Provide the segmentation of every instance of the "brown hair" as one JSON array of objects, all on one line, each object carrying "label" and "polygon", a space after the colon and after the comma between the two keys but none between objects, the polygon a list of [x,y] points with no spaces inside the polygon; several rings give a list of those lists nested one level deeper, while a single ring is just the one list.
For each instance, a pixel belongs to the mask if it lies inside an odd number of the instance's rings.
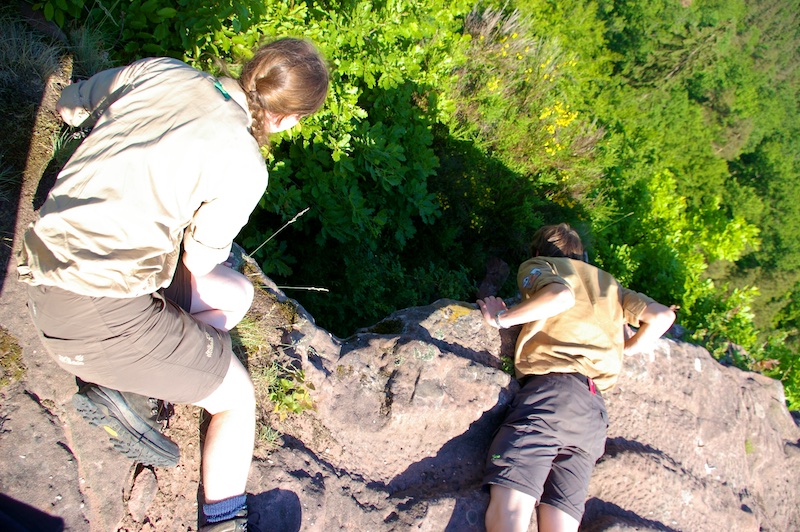
[{"label": "brown hair", "polygon": [[322,57],[313,44],[304,40],[292,38],[284,38],[262,46],[244,66],[240,75],[239,82],[247,97],[249,108],[253,116],[252,133],[261,145],[266,144],[269,133],[264,126],[265,114],[268,113],[276,117],[283,118],[295,115],[302,117],[307,116],[317,111],[323,104],[327,95],[329,80],[328,70]]},{"label": "brown hair", "polygon": [[584,255],[583,245],[579,235],[572,227],[565,223],[556,225],[550,225],[542,227],[534,234],[530,247],[531,254],[549,257],[565,257],[583,261]]}]

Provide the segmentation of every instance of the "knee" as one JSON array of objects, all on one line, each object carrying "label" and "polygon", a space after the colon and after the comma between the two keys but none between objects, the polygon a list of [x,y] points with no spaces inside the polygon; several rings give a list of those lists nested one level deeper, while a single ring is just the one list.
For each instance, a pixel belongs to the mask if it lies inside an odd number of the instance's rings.
[{"label": "knee", "polygon": [[490,503],[486,509],[485,518],[485,522],[484,522],[487,532],[493,532],[499,524],[500,520],[502,516],[499,511],[497,503],[493,504],[490,499]]},{"label": "knee", "polygon": [[236,272],[230,272],[236,274],[229,277],[228,282],[228,291],[227,293],[229,300],[228,308],[230,312],[237,315],[241,319],[246,314],[252,303],[254,296],[254,288],[252,283],[247,277]]},{"label": "knee", "polygon": [[234,409],[241,412],[254,413],[256,409],[256,399],[253,381],[245,372],[244,378],[239,378],[232,388],[230,397],[227,398],[230,409]]},{"label": "knee", "polygon": [[222,382],[209,396],[195,404],[214,414],[227,411],[237,412],[241,414],[254,415],[256,408],[255,392],[253,383],[244,367],[235,358]]},{"label": "knee", "polygon": [[245,312],[249,309],[252,304],[254,297],[254,287],[252,282],[247,278],[243,276],[242,297],[242,305],[244,306]]},{"label": "knee", "polygon": [[241,403],[241,407],[250,411],[255,412],[256,408],[256,399],[254,387],[253,383],[251,379],[247,379],[246,384],[243,388],[242,392]]},{"label": "knee", "polygon": [[485,525],[487,532],[513,530],[510,519],[511,515],[506,507],[496,498],[491,498],[485,514]]},{"label": "knee", "polygon": [[224,302],[220,305],[227,318],[226,327],[229,329],[238,324],[248,311],[254,298],[254,288],[252,283],[249,278],[235,271],[227,270],[224,286]]},{"label": "knee", "polygon": [[253,385],[250,379],[240,381],[234,386],[227,386],[222,390],[223,394],[215,398],[217,401],[215,410],[222,411],[232,412],[242,416],[251,417],[255,415],[256,409],[256,399]]},{"label": "knee", "polygon": [[516,490],[494,484],[490,488],[490,502],[485,515],[485,525],[488,532],[501,531],[519,531],[528,530],[532,516],[536,506],[536,498]]}]

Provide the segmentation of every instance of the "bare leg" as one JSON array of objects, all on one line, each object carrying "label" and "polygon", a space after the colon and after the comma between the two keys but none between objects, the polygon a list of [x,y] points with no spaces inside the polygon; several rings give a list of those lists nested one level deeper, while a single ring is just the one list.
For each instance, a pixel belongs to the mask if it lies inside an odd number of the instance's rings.
[{"label": "bare leg", "polygon": [[251,281],[243,275],[223,265],[218,265],[209,273],[201,277],[192,276],[192,293],[191,314],[198,320],[223,330],[230,330],[242,319],[252,303],[254,291]]},{"label": "bare leg", "polygon": [[246,370],[236,358],[232,356],[229,369],[222,383],[211,395],[195,404],[207,410],[212,416],[206,435],[203,453],[203,467],[202,476],[206,503],[212,503],[245,493],[246,484],[253,453],[255,433],[255,397],[252,383]]},{"label": "bare leg", "polygon": [[[212,415],[206,434],[203,452],[203,480],[205,503],[216,502],[245,493],[246,484],[252,459],[255,434],[255,394],[248,372],[236,358],[232,355],[228,371],[222,383],[210,396],[195,404],[205,409]],[[191,314],[198,320],[223,330],[229,330],[241,320],[252,303],[254,291],[252,284],[245,276],[223,265],[216,265],[209,274],[201,277],[192,276],[192,295]]]},{"label": "bare leg", "polygon": [[540,532],[577,532],[580,522],[573,517],[562,510],[548,504],[542,503],[538,506],[537,514]]},{"label": "bare leg", "polygon": [[485,520],[487,532],[526,532],[530,525],[532,515],[536,505],[536,498],[513,489],[497,485],[490,485],[490,503],[487,509]]}]

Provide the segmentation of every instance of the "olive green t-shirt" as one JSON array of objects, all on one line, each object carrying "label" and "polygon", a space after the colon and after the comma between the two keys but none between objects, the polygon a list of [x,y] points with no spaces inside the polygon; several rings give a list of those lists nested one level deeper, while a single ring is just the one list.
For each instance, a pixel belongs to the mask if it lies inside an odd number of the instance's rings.
[{"label": "olive green t-shirt", "polygon": [[517,277],[519,289],[524,300],[550,283],[559,283],[568,287],[575,297],[575,305],[567,311],[547,319],[525,324],[518,338],[515,355],[516,377],[554,373],[580,373],[592,378],[600,391],[607,391],[613,388],[621,371],[624,343],[624,323],[639,327],[639,318],[648,304],[655,301],[645,295],[624,288],[607,272],[581,261],[565,258],[537,257],[527,261],[520,266]]}]

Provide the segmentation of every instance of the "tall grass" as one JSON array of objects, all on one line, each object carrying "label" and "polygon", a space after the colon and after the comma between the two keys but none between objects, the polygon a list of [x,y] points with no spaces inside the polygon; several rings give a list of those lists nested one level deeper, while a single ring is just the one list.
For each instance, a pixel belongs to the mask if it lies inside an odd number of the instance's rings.
[{"label": "tall grass", "polygon": [[18,173],[14,171],[12,167],[6,164],[3,159],[3,154],[0,152],[0,204],[13,200],[12,195],[16,193],[17,188],[21,181],[21,177]]},{"label": "tall grass", "polygon": [[69,32],[70,49],[74,56],[73,67],[73,76],[79,78],[87,78],[101,71],[114,66],[108,50],[109,40],[105,34],[97,29],[89,27],[79,27]]},{"label": "tall grass", "polygon": [[7,14],[1,14],[0,19],[0,83],[6,83],[10,80],[22,79],[33,77],[43,83],[59,69],[63,47],[30,30],[24,23]]}]

